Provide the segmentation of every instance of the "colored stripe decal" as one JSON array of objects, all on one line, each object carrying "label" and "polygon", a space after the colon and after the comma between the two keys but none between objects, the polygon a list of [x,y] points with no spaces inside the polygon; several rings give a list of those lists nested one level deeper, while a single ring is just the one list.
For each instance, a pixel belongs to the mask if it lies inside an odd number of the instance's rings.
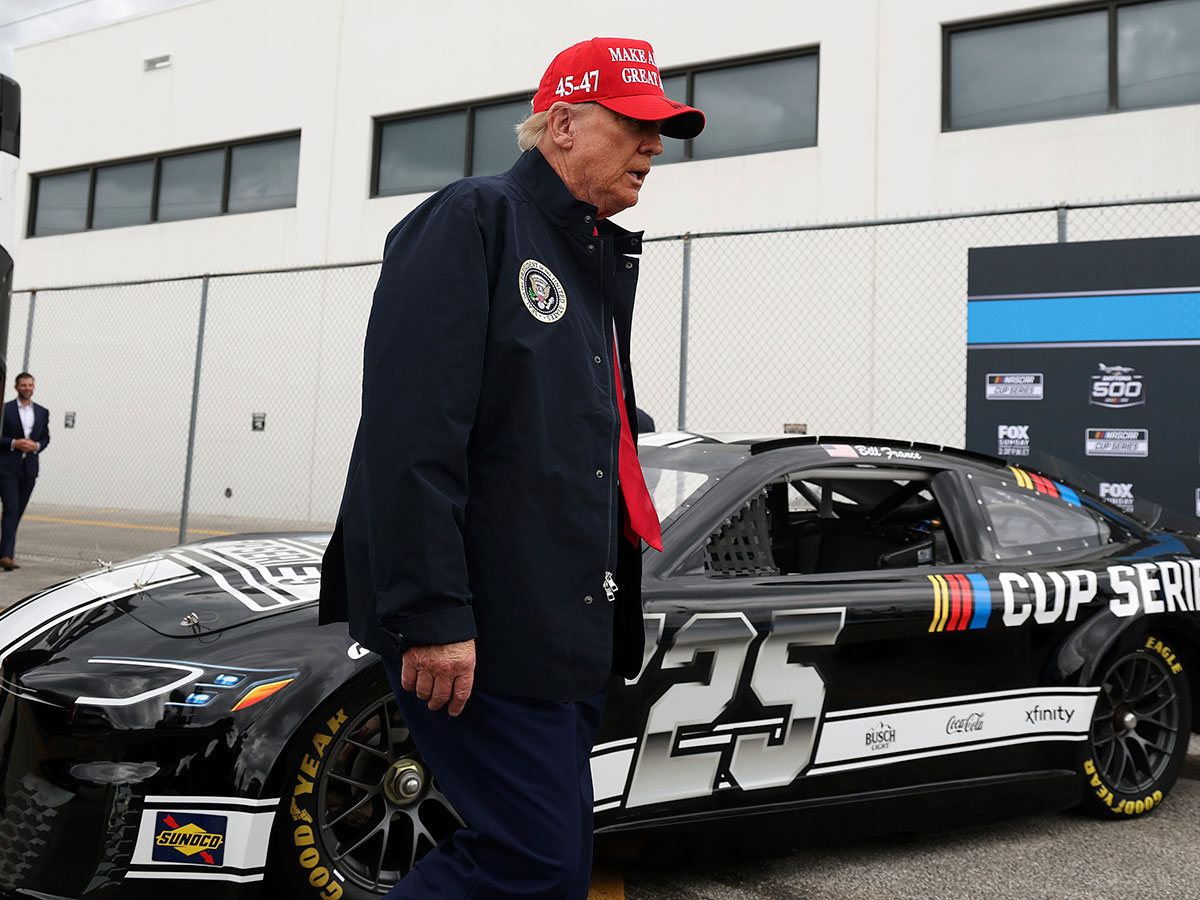
[{"label": "colored stripe decal", "polygon": [[1010,468],[1017,480],[1018,486],[1029,489],[1033,489],[1033,484],[1028,474],[1022,470],[1011,466]]},{"label": "colored stripe decal", "polygon": [[966,576],[974,588],[975,610],[969,626],[972,629],[986,628],[989,620],[992,606],[990,588],[985,577],[978,574],[971,574]]},{"label": "colored stripe decal", "polygon": [[1063,500],[1068,503],[1075,506],[1083,506],[1076,492],[1064,485],[1055,483]]},{"label": "colored stripe decal", "polygon": [[1094,296],[968,301],[968,344],[985,344],[1195,339],[1200,337],[1200,292],[1184,291],[1176,293]]},{"label": "colored stripe decal", "polygon": [[970,584],[965,576],[960,574],[955,576],[960,586],[963,606],[958,626],[958,630],[965,630],[972,615],[974,606],[973,592]]},{"label": "colored stripe decal", "polygon": [[961,594],[958,582],[953,575],[946,577],[949,585],[950,599],[950,618],[947,629],[953,631],[958,629],[958,624],[961,614]]},{"label": "colored stripe decal", "polygon": [[942,591],[936,576],[931,575],[927,575],[928,580],[931,582],[934,593],[934,611],[928,631],[932,633],[938,630],[938,623],[941,615],[942,603]]},{"label": "colored stripe decal", "polygon": [[939,575],[935,577],[940,588],[941,596],[941,613],[937,625],[937,631],[944,631],[948,620],[950,609],[950,602],[949,589],[945,578]]}]

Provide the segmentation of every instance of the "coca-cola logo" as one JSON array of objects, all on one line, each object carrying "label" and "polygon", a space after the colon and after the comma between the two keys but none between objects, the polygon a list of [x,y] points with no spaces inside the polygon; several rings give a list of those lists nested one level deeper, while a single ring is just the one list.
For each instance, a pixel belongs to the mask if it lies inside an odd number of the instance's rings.
[{"label": "coca-cola logo", "polygon": [[945,728],[946,734],[958,734],[976,732],[981,732],[984,727],[984,712],[973,712],[965,716],[951,716],[948,720]]},{"label": "coca-cola logo", "polygon": [[865,733],[865,744],[873,753],[890,747],[896,742],[896,732],[893,726],[881,721],[876,725],[869,728]]}]

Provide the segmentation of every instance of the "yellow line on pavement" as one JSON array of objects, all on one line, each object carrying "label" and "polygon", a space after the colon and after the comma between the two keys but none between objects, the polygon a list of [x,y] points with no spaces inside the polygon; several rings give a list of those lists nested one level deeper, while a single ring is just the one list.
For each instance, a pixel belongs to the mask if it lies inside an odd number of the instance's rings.
[{"label": "yellow line on pavement", "polygon": [[[157,526],[101,521],[72,519],[40,516],[34,515],[25,515],[22,520],[54,523],[88,525],[116,528],[173,532],[178,532],[178,527]],[[236,532],[208,530],[188,528],[187,533],[192,534],[215,535],[220,536],[233,534]]]},{"label": "yellow line on pavement", "polygon": [[591,878],[588,900],[624,900],[625,896],[622,871],[601,864],[594,867]]}]

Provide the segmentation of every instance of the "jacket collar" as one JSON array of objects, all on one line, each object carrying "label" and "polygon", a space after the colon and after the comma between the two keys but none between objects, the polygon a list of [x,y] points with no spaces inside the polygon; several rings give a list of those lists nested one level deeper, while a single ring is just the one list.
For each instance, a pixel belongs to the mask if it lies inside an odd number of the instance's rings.
[{"label": "jacket collar", "polygon": [[619,254],[639,254],[641,250],[643,232],[629,232],[607,219],[597,221],[597,208],[574,197],[561,179],[536,147],[523,153],[508,172],[528,194],[536,206],[555,224],[569,231],[590,237],[594,231],[613,237],[615,252]]}]

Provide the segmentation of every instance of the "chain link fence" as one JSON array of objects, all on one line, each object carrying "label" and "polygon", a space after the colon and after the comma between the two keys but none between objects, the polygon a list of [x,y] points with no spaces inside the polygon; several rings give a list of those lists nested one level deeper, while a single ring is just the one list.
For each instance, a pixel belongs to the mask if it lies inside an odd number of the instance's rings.
[{"label": "chain link fence", "polygon": [[[86,287],[14,291],[7,357],[10,375],[27,368],[38,377],[35,399],[51,409],[52,444],[41,461],[42,474],[18,534],[18,555],[112,560],[211,535],[246,531],[328,530],[336,513],[358,419],[363,338],[379,264],[375,263]],[[803,425],[809,433],[870,435],[962,445],[965,431],[967,250],[975,247],[1200,234],[1200,196],[1171,199],[657,237],[645,241],[632,353],[640,403],[662,431],[782,433],[785,425]]]}]

